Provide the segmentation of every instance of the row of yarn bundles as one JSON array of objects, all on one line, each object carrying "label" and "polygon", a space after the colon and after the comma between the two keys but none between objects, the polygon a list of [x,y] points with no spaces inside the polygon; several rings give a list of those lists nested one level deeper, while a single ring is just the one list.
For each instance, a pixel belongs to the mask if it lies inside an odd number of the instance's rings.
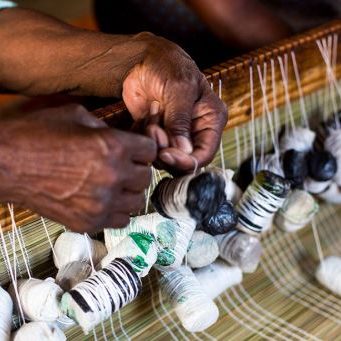
[{"label": "row of yarn bundles", "polygon": [[[341,136],[338,131],[339,127],[333,120],[324,123],[318,134],[306,128],[297,128],[282,134],[279,140],[280,155],[270,154],[243,162],[233,182],[233,171],[213,168],[201,173],[175,178],[165,178],[160,181],[151,198],[157,213],[132,218],[128,226],[122,229],[105,229],[105,245],[84,235],[67,231],[61,234],[56,241],[53,249],[54,261],[58,271],[55,279],[49,278],[42,280],[33,278],[17,280],[7,291],[0,288],[1,317],[0,322],[0,339],[21,341],[30,338],[45,340],[66,340],[63,330],[78,323],[86,334],[117,311],[135,299],[142,290],[141,278],[147,275],[152,267],[160,271],[160,288],[171,304],[183,327],[190,332],[200,332],[214,324],[220,315],[214,299],[228,288],[241,282],[243,274],[254,272],[258,265],[262,251],[260,236],[271,228],[273,221],[280,229],[293,233],[310,223],[318,209],[318,204],[311,194],[333,203],[341,201],[340,187],[341,183]],[[320,265],[316,274],[319,281],[335,293],[341,294],[340,283],[341,266],[339,257],[328,257]],[[12,310],[18,315],[22,313],[26,322],[20,329],[11,335]]]}]

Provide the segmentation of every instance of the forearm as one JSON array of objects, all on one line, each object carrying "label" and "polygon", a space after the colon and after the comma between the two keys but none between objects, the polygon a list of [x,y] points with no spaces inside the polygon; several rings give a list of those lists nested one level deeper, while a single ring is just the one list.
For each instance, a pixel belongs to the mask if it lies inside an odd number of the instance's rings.
[{"label": "forearm", "polygon": [[46,94],[64,92],[81,95],[109,96],[120,97],[122,89],[122,82],[125,76],[134,65],[142,61],[148,44],[144,36],[117,36],[78,29],[48,16],[25,9],[16,8],[0,11],[0,88],[29,95]]},{"label": "forearm", "polygon": [[217,0],[213,1],[207,0],[185,0],[188,4],[197,14],[214,34],[226,43],[248,48],[254,48],[284,37],[289,34],[289,28],[267,8],[257,0]]}]

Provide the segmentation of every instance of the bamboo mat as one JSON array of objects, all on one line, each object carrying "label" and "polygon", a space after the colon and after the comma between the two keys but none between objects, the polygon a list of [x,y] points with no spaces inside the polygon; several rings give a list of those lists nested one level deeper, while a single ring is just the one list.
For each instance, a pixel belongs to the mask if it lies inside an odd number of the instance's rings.
[{"label": "bamboo mat", "polygon": [[[170,306],[161,293],[158,286],[158,274],[154,270],[143,282],[143,292],[138,299],[114,315],[94,332],[85,337],[78,326],[65,332],[69,340],[174,340],[341,340],[341,299],[333,295],[318,284],[314,278],[314,273],[318,260],[312,229],[308,226],[297,234],[286,234],[274,228],[262,240],[264,251],[261,264],[255,273],[245,275],[242,284],[226,291],[216,301],[220,310],[220,317],[217,323],[203,333],[192,334],[184,331]],[[51,221],[46,220],[49,239],[40,218],[18,229],[22,237],[22,249],[18,242],[13,243],[12,233],[5,233],[4,236],[11,261],[14,265],[13,246],[15,245],[18,266],[17,275],[25,275],[26,269],[23,255],[29,260],[28,265],[32,271],[33,276],[41,278],[55,275],[56,271],[52,262],[52,251],[48,239],[53,243],[57,236],[63,231],[63,227]],[[316,221],[324,255],[341,255],[341,206],[335,206],[322,204]],[[223,154],[226,167],[236,168],[240,161],[251,155],[250,128],[249,123],[225,132],[223,138]],[[319,91],[305,98],[308,112],[323,112],[326,108],[325,95],[324,91]],[[5,265],[3,246],[0,242],[0,283],[4,285],[9,282],[9,275]],[[262,118],[255,121],[256,131],[256,144],[265,139],[268,149],[271,145],[268,131],[264,135],[261,129]],[[298,102],[293,104],[296,121],[299,122],[300,116]],[[218,152],[213,164],[220,166],[222,157]],[[281,108],[281,123],[285,122],[286,112]]]}]

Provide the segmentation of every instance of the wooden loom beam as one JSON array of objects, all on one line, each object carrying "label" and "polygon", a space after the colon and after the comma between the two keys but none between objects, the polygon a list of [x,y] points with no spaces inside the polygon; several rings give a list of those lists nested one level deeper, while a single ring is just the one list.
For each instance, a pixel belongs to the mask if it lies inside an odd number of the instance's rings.
[{"label": "wooden loom beam", "polygon": [[[266,81],[269,110],[274,109],[272,93],[270,63],[271,59],[275,60],[275,76],[277,92],[277,103],[279,107],[285,105],[285,95],[278,63],[276,59],[279,56],[283,57],[287,52],[289,58],[288,67],[288,84],[291,101],[297,100],[299,96],[297,85],[292,66],[290,52],[295,51],[303,93],[306,95],[324,87],[326,83],[326,67],[315,41],[341,31],[341,20],[337,20],[325,25],[294,37],[287,39],[218,65],[204,71],[205,76],[218,92],[220,78],[222,87],[222,97],[228,107],[229,119],[226,129],[245,123],[251,119],[250,78],[250,66],[252,66],[254,83],[254,108],[256,117],[263,114],[263,97],[258,77],[256,66],[262,66],[267,62],[267,76]],[[126,111],[124,103],[120,102],[97,110],[93,113],[113,126],[116,117]],[[17,208],[15,214],[17,226],[21,226],[39,217],[28,210]],[[10,217],[7,207],[3,206],[0,210],[0,223],[4,231],[8,230],[12,227]],[[341,78],[341,44],[337,46],[337,60],[335,72],[337,78]]]}]

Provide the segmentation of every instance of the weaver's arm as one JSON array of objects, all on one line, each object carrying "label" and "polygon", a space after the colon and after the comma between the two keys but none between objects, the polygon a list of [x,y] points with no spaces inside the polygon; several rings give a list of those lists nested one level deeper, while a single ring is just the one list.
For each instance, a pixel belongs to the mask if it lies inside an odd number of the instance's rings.
[{"label": "weaver's arm", "polygon": [[193,170],[196,158],[199,167],[208,163],[213,157],[218,145],[222,131],[227,119],[226,110],[223,104],[211,90],[207,82],[192,59],[177,45],[160,37],[147,33],[130,36],[109,35],[75,28],[50,17],[33,11],[17,8],[0,11],[0,88],[31,95],[64,92],[72,94],[100,96],[105,97],[122,97],[135,120],[148,120],[146,133],[157,141],[160,149],[159,157],[164,167],[185,171]]},{"label": "weaver's arm", "polygon": [[256,48],[287,36],[290,32],[289,27],[269,10],[260,1],[256,0],[185,0],[188,5],[192,8],[214,34],[222,39],[226,43],[231,45],[249,48]]}]

